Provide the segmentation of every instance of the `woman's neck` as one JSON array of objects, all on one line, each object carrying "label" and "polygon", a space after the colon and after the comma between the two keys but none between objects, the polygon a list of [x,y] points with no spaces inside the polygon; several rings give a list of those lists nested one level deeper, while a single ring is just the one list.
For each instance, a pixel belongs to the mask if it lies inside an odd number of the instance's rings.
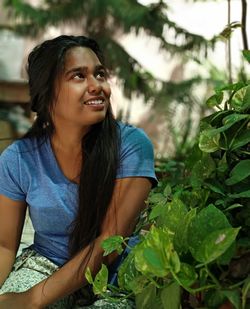
[{"label": "woman's neck", "polygon": [[75,152],[73,153],[80,151],[82,147],[82,139],[84,135],[88,132],[90,128],[88,127],[84,128],[75,128],[64,126],[60,126],[60,128],[58,128],[55,124],[55,130],[51,138],[51,142],[53,146],[54,149],[65,152]]}]

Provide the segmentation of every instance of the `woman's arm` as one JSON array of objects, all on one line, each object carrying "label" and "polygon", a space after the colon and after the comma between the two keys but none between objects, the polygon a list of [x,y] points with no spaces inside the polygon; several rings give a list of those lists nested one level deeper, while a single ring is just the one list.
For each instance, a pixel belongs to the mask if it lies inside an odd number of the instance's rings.
[{"label": "woman's arm", "polygon": [[[117,234],[124,236],[129,236],[133,231],[136,224],[136,221],[141,211],[145,206],[144,200],[145,201],[151,189],[151,184],[149,180],[145,178],[136,177],[132,178],[117,179],[112,200],[102,227],[101,234],[95,241],[94,247],[91,256],[86,265],[82,265],[82,262],[88,254],[89,246],[82,250],[66,264],[56,272],[48,279],[41,282],[25,293],[25,297],[29,299],[29,303],[33,302],[34,306],[29,308],[43,308],[72,293],[87,283],[84,275],[84,271],[87,265],[95,275],[100,268],[103,261],[103,250],[100,245],[102,241],[110,236]],[[111,258],[108,262],[113,262]]]},{"label": "woman's arm", "polygon": [[20,242],[20,240],[24,222],[26,210],[26,203],[21,201],[15,201],[8,198],[0,194],[0,288],[8,276],[12,268]]}]

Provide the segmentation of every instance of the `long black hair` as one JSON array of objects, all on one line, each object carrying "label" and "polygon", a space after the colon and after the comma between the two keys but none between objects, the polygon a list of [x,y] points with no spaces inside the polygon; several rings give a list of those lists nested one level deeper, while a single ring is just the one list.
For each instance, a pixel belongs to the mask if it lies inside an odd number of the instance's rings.
[{"label": "long black hair", "polygon": [[[82,165],[80,173],[79,193],[78,202],[78,211],[69,231],[70,235],[69,250],[70,256],[74,255],[80,250],[91,244],[100,233],[101,226],[111,199],[114,188],[119,154],[120,141],[117,123],[113,116],[110,104],[105,117],[103,121],[93,125],[90,131],[82,138]],[[31,103],[31,109],[38,114],[32,127],[24,137],[50,138],[55,130],[50,112],[55,101],[55,83],[56,79],[64,67],[65,57],[66,51],[75,47],[86,47],[91,49],[97,56],[100,62],[105,65],[103,55],[96,41],[92,39],[82,36],[69,36],[63,35],[54,39],[46,41],[34,48],[28,58],[27,72],[28,72]]]}]

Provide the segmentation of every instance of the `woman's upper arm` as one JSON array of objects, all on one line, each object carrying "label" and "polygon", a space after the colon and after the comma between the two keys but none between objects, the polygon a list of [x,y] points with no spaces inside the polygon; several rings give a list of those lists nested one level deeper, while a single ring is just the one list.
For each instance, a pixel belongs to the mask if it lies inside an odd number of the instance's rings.
[{"label": "woman's upper arm", "polygon": [[22,231],[25,218],[26,210],[27,206],[25,201],[16,201],[9,198],[5,196],[0,194],[0,246],[7,248],[11,250],[17,251],[19,246]]},{"label": "woman's upper arm", "polygon": [[109,207],[104,221],[102,225],[102,234],[107,236],[116,235],[120,235],[127,236],[131,235],[134,229],[137,222],[138,217],[143,209],[145,208],[145,202],[151,189],[152,185],[151,181],[145,177],[129,177],[127,178],[117,179],[115,186],[111,203]]}]

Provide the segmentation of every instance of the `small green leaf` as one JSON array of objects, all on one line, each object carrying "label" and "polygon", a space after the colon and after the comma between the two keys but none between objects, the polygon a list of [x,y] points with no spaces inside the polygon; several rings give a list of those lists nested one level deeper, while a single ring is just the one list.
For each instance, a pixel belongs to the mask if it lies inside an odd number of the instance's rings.
[{"label": "small green leaf", "polygon": [[250,106],[250,86],[245,86],[237,91],[232,98],[230,102],[230,105],[237,111],[243,111],[249,108]]},{"label": "small green leaf", "polygon": [[223,189],[219,184],[214,184],[206,182],[203,184],[210,189],[212,191],[220,194],[224,196],[225,196],[225,192],[224,194]]},{"label": "small green leaf", "polygon": [[152,208],[151,213],[150,211],[149,219],[150,221],[158,217],[163,213],[165,209],[164,210],[165,206],[165,202],[164,204],[158,204]]},{"label": "small green leaf", "polygon": [[206,101],[206,105],[209,107],[212,107],[220,105],[223,100],[223,92],[218,92],[220,93],[217,93],[213,95]]},{"label": "small green leaf", "polygon": [[243,50],[242,52],[245,59],[250,63],[250,50]]},{"label": "small green leaf", "polygon": [[180,271],[175,275],[177,276],[179,281],[184,288],[187,288],[191,286],[196,280],[198,276],[195,271],[194,267],[186,263],[181,263]]},{"label": "small green leaf", "polygon": [[87,280],[90,284],[93,284],[93,280],[91,272],[89,267],[87,267],[85,274],[85,276]]},{"label": "small green leaf", "polygon": [[[227,211],[238,208],[242,208],[244,206],[238,203],[234,203],[236,204],[231,205],[224,210],[225,211]],[[229,197],[231,197],[230,194]],[[250,190],[249,193],[250,195]]]},{"label": "small green leaf", "polygon": [[99,271],[95,277],[93,284],[93,290],[96,295],[101,294],[105,292],[106,292],[107,288],[108,278],[108,270],[106,266],[107,265],[102,264],[101,270]]},{"label": "small green leaf", "polygon": [[169,264],[170,268],[173,273],[178,273],[180,270],[180,260],[178,255],[176,251],[172,251],[169,258]]},{"label": "small green leaf", "polygon": [[222,291],[220,290],[208,290],[206,294],[205,295],[205,300],[206,308],[218,308],[225,302],[226,298]]},{"label": "small green leaf", "polygon": [[209,153],[217,151],[220,148],[219,143],[220,137],[220,133],[218,133],[214,135],[211,136],[210,131],[211,133],[211,129],[208,129],[201,132],[199,138],[199,147],[201,150],[201,151]]},{"label": "small green leaf", "polygon": [[[244,82],[240,81],[240,82],[229,84],[226,85],[219,89],[219,91],[229,90],[230,91],[237,91],[247,85]],[[224,112],[226,111],[221,111]],[[219,113],[221,113],[220,111]]]},{"label": "small green leaf", "polygon": [[123,252],[123,248],[122,245],[124,241],[123,237],[118,235],[114,235],[116,236],[112,236],[107,239],[104,240],[101,245],[102,247],[105,251],[103,255],[106,256],[115,251],[117,251],[119,255],[120,254]]},{"label": "small green leaf", "polygon": [[248,190],[243,192],[232,194],[227,195],[231,198],[236,198],[234,199],[239,198],[250,198],[250,190]]},{"label": "small green leaf", "polygon": [[161,290],[161,299],[163,306],[164,309],[179,309],[180,307],[181,299],[181,295],[180,286],[175,282],[172,283]]},{"label": "small green leaf", "polygon": [[248,276],[247,279],[246,279],[242,289],[242,308],[246,308],[245,305],[246,307],[246,302],[248,293],[250,290],[250,276]]},{"label": "small green leaf", "polygon": [[240,294],[239,290],[225,290],[222,292],[231,303],[234,307],[235,309],[239,309],[241,308],[240,303]]},{"label": "small green leaf", "polygon": [[166,198],[170,196],[168,195],[170,195],[172,190],[170,185],[167,185],[164,190],[163,193]]},{"label": "small green leaf", "polygon": [[242,160],[244,161],[240,161],[233,169],[230,174],[230,178],[225,181],[226,184],[229,185],[233,185],[243,180],[249,176],[250,176],[250,160]]},{"label": "small green leaf", "polygon": [[248,118],[250,118],[250,115],[248,114],[240,114],[234,113],[229,115],[225,117],[224,117],[222,121],[224,125],[223,127],[219,128],[220,132],[222,132],[229,128],[230,127],[238,122]]},{"label": "small green leaf", "polygon": [[150,195],[149,200],[148,198],[149,203],[158,204],[156,203],[161,203],[161,204],[166,202],[166,197],[161,193],[152,193],[154,194]]},{"label": "small green leaf", "polygon": [[245,130],[239,134],[233,143],[231,147],[231,150],[234,150],[243,146],[249,143],[250,141],[250,130],[248,129]]}]

